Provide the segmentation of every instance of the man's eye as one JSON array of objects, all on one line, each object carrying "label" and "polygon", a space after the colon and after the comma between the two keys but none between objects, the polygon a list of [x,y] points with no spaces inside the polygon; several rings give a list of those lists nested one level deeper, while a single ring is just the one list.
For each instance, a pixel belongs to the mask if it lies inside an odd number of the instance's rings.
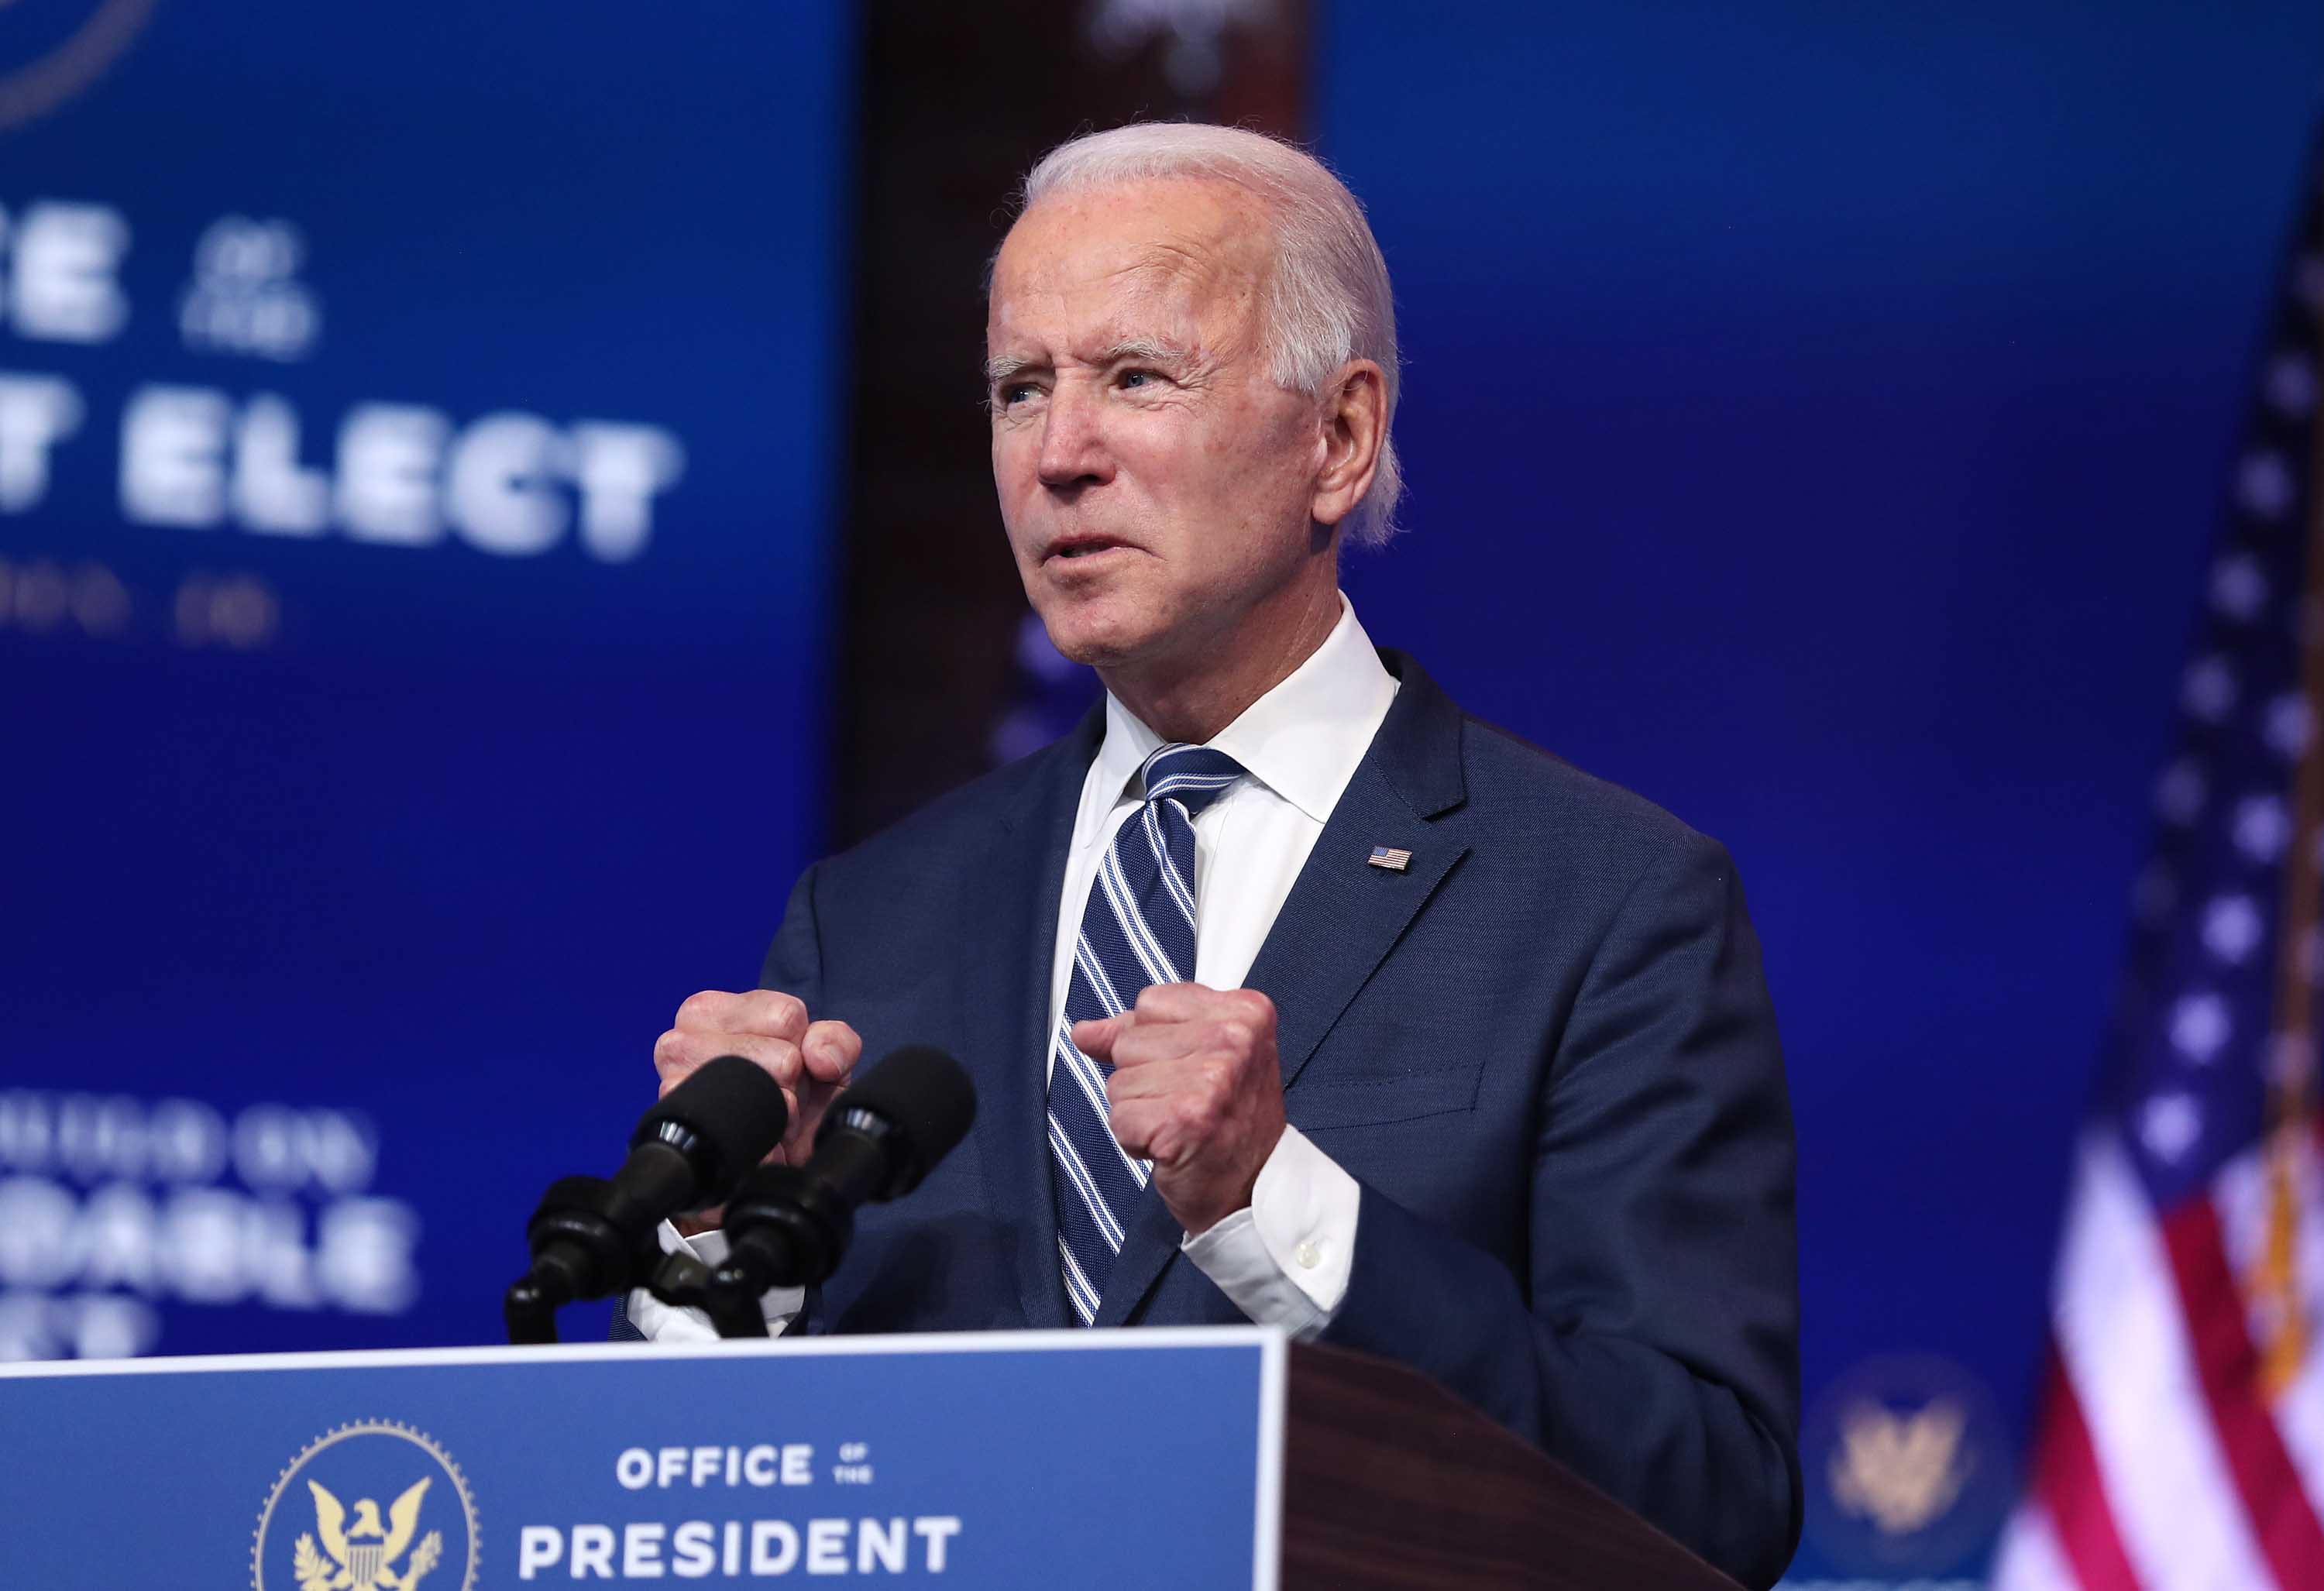
[{"label": "man's eye", "polygon": [[1158,379],[1153,372],[1133,369],[1120,372],[1116,379],[1122,387],[1140,387],[1153,384]]},{"label": "man's eye", "polygon": [[1004,385],[999,390],[999,399],[1003,407],[1012,406],[1021,400],[1028,400],[1038,394],[1038,388],[1028,382],[1019,382]]}]

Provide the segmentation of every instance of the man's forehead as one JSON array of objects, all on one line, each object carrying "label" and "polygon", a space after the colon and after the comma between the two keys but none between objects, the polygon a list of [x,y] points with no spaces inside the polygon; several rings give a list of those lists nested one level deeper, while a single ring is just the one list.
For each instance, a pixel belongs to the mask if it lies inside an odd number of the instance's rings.
[{"label": "man's forehead", "polygon": [[1250,246],[1263,229],[1254,225],[1240,194],[1222,184],[1176,180],[1130,184],[1043,201],[1021,216],[1005,241],[995,266],[991,309],[996,327],[1017,311],[1034,311],[1047,299],[1056,308],[1067,299],[1109,297],[1147,311],[1188,307],[1194,299],[1253,285],[1265,266],[1264,250]]},{"label": "man's forehead", "polygon": [[1061,228],[1024,238],[1013,234],[996,267],[993,288],[996,303],[1040,297],[1107,292],[1141,300],[1178,299],[1213,285],[1231,271],[1231,263],[1202,240],[1161,235],[1130,237]]},{"label": "man's forehead", "polygon": [[1084,353],[1120,343],[1157,340],[1196,341],[1204,294],[1198,280],[1157,262],[1145,262],[1078,280],[997,280],[988,319],[988,338],[995,343],[1072,344],[1072,352]]}]

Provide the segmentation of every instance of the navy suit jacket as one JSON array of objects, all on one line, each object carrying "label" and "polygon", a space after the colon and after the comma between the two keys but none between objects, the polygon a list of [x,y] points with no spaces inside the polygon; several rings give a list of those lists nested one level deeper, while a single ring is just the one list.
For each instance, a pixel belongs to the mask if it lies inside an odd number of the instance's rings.
[{"label": "navy suit jacket", "polygon": [[[1748,1583],[1771,1584],[1789,1559],[1800,1518],[1793,1137],[1775,1026],[1736,873],[1724,850],[1647,803],[1462,713],[1409,658],[1382,652],[1402,686],[1245,979],[1276,1002],[1287,1118],[1362,1184],[1349,1289],[1323,1338],[1416,1366]],[[1103,728],[1101,711],[1064,740],[962,789],[856,849],[813,866],[797,884],[761,979],[862,1034],[867,1060],[908,1042],[945,1047],[973,1073],[980,1104],[969,1138],[908,1199],[864,1211],[848,1259],[809,1306],[807,1329],[845,1332],[1066,1327],[1045,1130],[1044,1073],[1058,899],[1079,798]],[[1149,1187],[1106,1287],[1098,1326],[1236,1322],[1240,1312],[1179,1250],[1181,1229]],[[1367,865],[1379,844],[1411,851],[1403,872]]]}]

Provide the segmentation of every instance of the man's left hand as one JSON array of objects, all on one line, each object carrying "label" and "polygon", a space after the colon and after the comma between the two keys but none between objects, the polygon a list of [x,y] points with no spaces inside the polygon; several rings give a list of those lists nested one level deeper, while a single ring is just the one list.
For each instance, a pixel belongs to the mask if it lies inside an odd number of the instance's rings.
[{"label": "man's left hand", "polygon": [[1278,1142],[1286,1124],[1276,1037],[1277,1010],[1267,996],[1250,990],[1215,990],[1194,982],[1146,988],[1132,1008],[1117,1016],[1075,1024],[1071,1037],[1083,1053],[1114,1067],[1107,1086],[1111,1130],[1127,1153],[1153,1162],[1155,1183],[1168,1209],[1189,1235],[1198,1235],[1250,1202],[1256,1179]]}]

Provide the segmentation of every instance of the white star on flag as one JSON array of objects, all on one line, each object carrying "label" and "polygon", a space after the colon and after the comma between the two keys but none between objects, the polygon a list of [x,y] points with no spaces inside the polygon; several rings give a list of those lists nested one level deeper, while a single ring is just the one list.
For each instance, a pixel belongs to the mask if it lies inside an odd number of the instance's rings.
[{"label": "white star on flag", "polygon": [[2207,907],[2201,933],[2206,947],[2217,957],[2232,964],[2240,964],[2263,938],[2264,930],[2260,915],[2247,897],[2237,896],[2216,899]]},{"label": "white star on flag", "polygon": [[2181,702],[2189,712],[2208,722],[2216,722],[2224,717],[2236,704],[2237,686],[2233,670],[2225,659],[2215,656],[2203,658],[2189,667],[2182,685]]},{"label": "white star on flag", "polygon": [[2159,1158],[2172,1162],[2181,1158],[2201,1135],[2201,1111],[2195,1100],[2182,1092],[2157,1096],[2149,1101],[2141,1113],[2140,1136],[2145,1146]]},{"label": "white star on flag", "polygon": [[2238,472],[2236,495],[2239,504],[2255,514],[2268,520],[2279,518],[2291,507],[2295,492],[2294,482],[2282,456],[2271,452],[2253,455],[2246,459]]},{"label": "white star on flag", "polygon": [[2233,822],[2233,838],[2237,848],[2255,861],[2272,862],[2282,853],[2290,835],[2290,823],[2280,799],[2272,796],[2246,798],[2236,805]]},{"label": "white star on flag", "polygon": [[2257,561],[2246,554],[2239,554],[2222,561],[2214,573],[2211,590],[2214,607],[2239,620],[2250,620],[2259,612],[2267,595],[2267,583]]},{"label": "white star on flag", "polygon": [[2310,714],[2305,700],[2296,694],[2288,694],[2273,699],[2267,709],[2264,735],[2270,747],[2285,758],[2296,757],[2304,750],[2310,731]]},{"label": "white star on flag", "polygon": [[2200,1064],[2209,1062],[2227,1042],[2232,1028],[2224,1002],[2215,996],[2207,994],[2183,997],[2174,1007],[2170,1030],[2171,1043],[2182,1053]]}]

